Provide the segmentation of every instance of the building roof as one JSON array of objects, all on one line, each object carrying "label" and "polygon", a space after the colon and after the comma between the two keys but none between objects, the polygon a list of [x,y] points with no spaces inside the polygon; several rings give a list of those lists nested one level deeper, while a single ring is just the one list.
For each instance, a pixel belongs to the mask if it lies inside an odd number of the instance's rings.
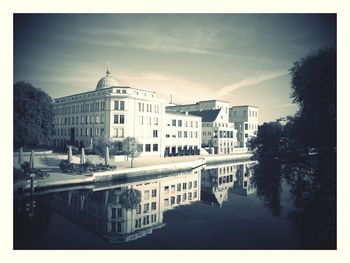
[{"label": "building roof", "polygon": [[232,108],[245,107],[250,107],[259,108],[259,107],[251,105],[239,105],[235,106],[230,107]]},{"label": "building roof", "polygon": [[216,119],[221,109],[213,109],[215,110],[211,110],[193,111],[189,112],[189,114],[202,117],[202,122],[214,122]]},{"label": "building roof", "polygon": [[106,76],[100,79],[97,84],[96,89],[96,90],[100,90],[105,88],[116,87],[114,86],[119,86],[118,82],[113,78],[110,76],[110,72],[109,69],[107,69],[106,74]]},{"label": "building roof", "polygon": [[174,115],[186,116],[193,117],[200,117],[202,116],[195,115],[190,113],[190,111],[187,115],[186,112],[180,112],[166,109],[165,113],[167,114]]}]

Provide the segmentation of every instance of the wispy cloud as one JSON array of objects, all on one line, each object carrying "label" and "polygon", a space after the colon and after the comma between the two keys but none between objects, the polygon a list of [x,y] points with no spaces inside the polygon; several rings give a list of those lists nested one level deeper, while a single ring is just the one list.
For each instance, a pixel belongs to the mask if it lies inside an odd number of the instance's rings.
[{"label": "wispy cloud", "polygon": [[268,72],[255,76],[244,79],[232,84],[222,87],[216,94],[216,98],[219,98],[231,92],[241,88],[250,86],[258,84],[262,82],[270,80],[275,78],[281,76],[288,74],[288,72],[284,71],[275,71],[271,72]]},{"label": "wispy cloud", "polygon": [[178,32],[171,34],[147,28],[130,28],[126,29],[122,28],[118,29],[98,28],[100,29],[79,29],[75,35],[55,35],[54,37],[61,40],[79,42],[86,44],[110,47],[116,47],[138,49],[157,52],[168,53],[182,53],[217,56],[231,58],[254,61],[263,60],[260,58],[238,54],[224,48],[220,48],[221,44],[220,39],[216,36],[226,31],[223,29],[218,31],[216,30],[198,29],[190,35],[180,35]]},{"label": "wispy cloud", "polygon": [[117,79],[122,85],[126,84],[131,87],[149,90],[156,91],[158,96],[168,101],[170,100],[170,95],[172,95],[176,103],[192,103],[201,100],[210,99],[215,92],[212,88],[204,84],[197,82],[181,77],[170,74],[166,74],[157,72],[143,72],[139,73],[125,72],[120,72]]}]

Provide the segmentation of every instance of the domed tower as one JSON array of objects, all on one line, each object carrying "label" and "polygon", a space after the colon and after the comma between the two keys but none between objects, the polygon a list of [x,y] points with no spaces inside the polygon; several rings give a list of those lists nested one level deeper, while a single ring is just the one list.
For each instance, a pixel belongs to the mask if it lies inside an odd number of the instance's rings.
[{"label": "domed tower", "polygon": [[115,79],[110,76],[110,71],[111,70],[107,69],[106,74],[106,76],[100,79],[97,84],[96,89],[96,90],[100,90],[106,88],[114,87],[119,85],[117,81]]}]

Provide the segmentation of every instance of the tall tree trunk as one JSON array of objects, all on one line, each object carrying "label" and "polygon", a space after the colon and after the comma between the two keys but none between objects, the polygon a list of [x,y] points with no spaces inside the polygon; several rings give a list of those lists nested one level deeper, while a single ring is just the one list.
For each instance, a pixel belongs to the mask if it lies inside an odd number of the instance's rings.
[{"label": "tall tree trunk", "polygon": [[131,156],[131,168],[133,168],[133,162],[134,158],[132,154]]}]

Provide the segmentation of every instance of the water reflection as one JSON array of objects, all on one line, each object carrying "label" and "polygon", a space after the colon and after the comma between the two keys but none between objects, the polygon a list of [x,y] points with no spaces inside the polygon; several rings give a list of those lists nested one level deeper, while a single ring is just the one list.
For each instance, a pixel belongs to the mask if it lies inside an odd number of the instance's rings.
[{"label": "water reflection", "polygon": [[[206,170],[197,169],[190,172],[153,177],[141,178],[104,185],[100,184],[69,191],[64,191],[41,194],[40,192],[28,192],[16,196],[15,207],[15,248],[28,248],[36,246],[35,239],[39,239],[41,233],[45,232],[45,228],[49,223],[52,212],[58,214],[70,222],[86,229],[112,243],[128,242],[142,238],[152,234],[156,230],[165,227],[164,214],[168,211],[182,206],[186,206],[200,201],[207,204],[222,206],[224,202],[228,201],[228,192],[246,195],[253,193],[256,188],[251,181],[252,171],[251,167],[255,162],[248,162],[219,164],[208,166]],[[135,204],[134,209],[126,207],[121,203],[121,196],[131,189],[141,194],[140,200]]]},{"label": "water reflection", "polygon": [[228,200],[228,191],[242,195],[247,195],[255,193],[256,189],[255,185],[251,180],[253,172],[252,166],[257,162],[254,161],[247,161],[243,163],[235,162],[237,163],[228,163],[212,165],[207,166],[206,170],[202,171],[202,201],[211,205],[218,205],[220,208],[224,202]]},{"label": "water reflection", "polygon": [[[180,174],[154,179],[146,179],[135,182],[113,185],[108,187],[96,188],[89,191],[73,191],[57,193],[53,194],[53,205],[54,211],[62,215],[66,218],[85,225],[112,243],[126,242],[138,239],[150,234],[156,229],[164,227],[163,214],[168,210],[173,209],[181,205],[187,205],[200,200],[201,176],[200,169],[190,173]],[[138,190],[141,194],[141,201],[136,205],[136,209],[126,209],[120,202],[121,195],[128,189]]]}]

